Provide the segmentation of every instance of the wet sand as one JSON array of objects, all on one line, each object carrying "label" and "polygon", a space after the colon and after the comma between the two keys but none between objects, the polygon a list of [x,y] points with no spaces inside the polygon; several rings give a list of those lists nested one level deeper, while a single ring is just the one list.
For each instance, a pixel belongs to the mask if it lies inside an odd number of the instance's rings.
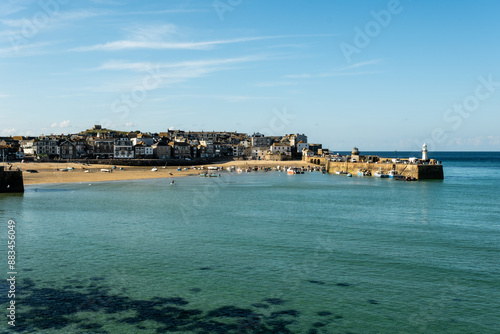
[{"label": "wet sand", "polygon": [[[300,160],[292,161],[233,161],[208,165],[204,165],[204,170],[199,170],[200,166],[181,167],[181,171],[176,170],[179,167],[171,166],[164,167],[158,166],[157,171],[152,171],[152,166],[147,167],[141,166],[122,166],[116,165],[116,169],[112,169],[113,166],[107,165],[83,165],[79,163],[12,163],[12,170],[18,168],[23,170],[24,185],[36,184],[59,183],[97,182],[108,181],[129,180],[163,178],[170,178],[174,179],[180,177],[199,174],[207,171],[207,166],[219,166],[223,168],[223,171],[208,171],[215,173],[227,173],[226,168],[232,166],[244,168],[259,166],[262,167],[289,166],[304,167],[311,165]],[[105,169],[112,170],[112,172],[101,172],[101,169]],[[28,173],[27,170],[36,170],[38,173]],[[74,170],[60,171],[69,167]]]}]

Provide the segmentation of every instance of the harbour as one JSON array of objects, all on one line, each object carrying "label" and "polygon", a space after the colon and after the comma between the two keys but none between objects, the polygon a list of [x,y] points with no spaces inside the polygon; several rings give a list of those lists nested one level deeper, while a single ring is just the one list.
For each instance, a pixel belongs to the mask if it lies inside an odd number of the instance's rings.
[{"label": "harbour", "polygon": [[302,158],[306,162],[324,166],[329,173],[334,174],[348,174],[360,176],[370,176],[385,175],[390,176],[399,175],[409,180],[428,180],[433,179],[442,180],[444,177],[444,171],[443,166],[440,161],[428,158],[427,146],[424,143],[421,159],[415,157],[403,158],[386,158],[375,155],[360,155],[359,150],[355,147],[350,155],[346,155],[342,156],[338,154],[334,156],[330,154],[316,155],[309,155],[306,151]]},{"label": "harbour", "polygon": [[318,333],[371,332],[454,333],[459,332],[494,333],[500,320],[496,312],[500,298],[496,286],[500,273],[497,265],[500,213],[491,194],[500,191],[500,155],[496,154],[446,154],[439,156],[446,168],[448,177],[441,181],[403,183],[372,177],[344,177],[316,172],[297,175],[276,172],[224,173],[218,178],[185,177],[176,181],[175,187],[169,186],[169,179],[115,181],[92,184],[61,184],[27,185],[24,194],[0,194],[2,220],[16,218],[19,277],[17,283],[20,290],[17,326],[26,333],[53,333],[86,331],[95,333],[218,332]]}]

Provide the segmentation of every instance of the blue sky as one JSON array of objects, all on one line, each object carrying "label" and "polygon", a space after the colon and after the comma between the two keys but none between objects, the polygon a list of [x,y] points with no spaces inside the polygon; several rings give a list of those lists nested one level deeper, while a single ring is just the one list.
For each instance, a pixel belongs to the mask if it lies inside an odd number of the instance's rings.
[{"label": "blue sky", "polygon": [[161,1],[89,0],[5,0],[0,5],[0,135],[28,135],[74,133],[97,124],[120,130],[164,131],[170,128],[189,130],[259,132],[269,135],[306,132],[310,142],[319,142],[333,150],[347,150],[355,146],[362,150],[418,150],[425,141],[431,150],[500,150],[500,19],[500,2],[491,0],[480,1],[333,1],[179,0]]}]

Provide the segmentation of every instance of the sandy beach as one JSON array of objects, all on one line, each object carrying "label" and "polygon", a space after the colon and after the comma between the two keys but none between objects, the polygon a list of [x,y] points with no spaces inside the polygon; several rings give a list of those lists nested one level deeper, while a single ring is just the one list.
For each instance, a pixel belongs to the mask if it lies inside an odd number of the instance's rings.
[{"label": "sandy beach", "polygon": [[[112,165],[85,165],[78,163],[12,163],[12,170],[18,168],[23,171],[24,185],[55,183],[99,182],[108,181],[129,180],[163,178],[175,178],[199,174],[207,171],[207,166],[219,166],[224,169],[219,173],[227,173],[226,168],[232,166],[244,168],[259,166],[263,167],[286,166],[307,167],[308,163],[298,160],[294,161],[233,161],[209,165],[204,165],[204,170],[199,170],[200,166],[181,167],[181,171],[176,170],[179,167],[171,166],[164,167],[158,166],[157,171],[152,171],[153,167],[133,166],[122,166],[116,165],[116,169],[112,169]],[[111,172],[102,172],[101,169],[113,170]],[[28,170],[36,170],[38,173],[29,173]],[[71,170],[61,171],[61,169],[74,168]]]}]

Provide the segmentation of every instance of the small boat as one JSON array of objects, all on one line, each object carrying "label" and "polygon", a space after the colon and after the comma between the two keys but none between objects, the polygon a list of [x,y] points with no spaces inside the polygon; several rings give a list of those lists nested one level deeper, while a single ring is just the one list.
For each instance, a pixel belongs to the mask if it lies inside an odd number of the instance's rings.
[{"label": "small boat", "polygon": [[158,171],[158,169],[155,165],[155,167],[150,170],[154,172]]},{"label": "small boat", "polygon": [[389,178],[389,175],[384,173],[384,172],[380,170],[374,173],[375,178],[376,177],[383,178]]},{"label": "small boat", "polygon": [[236,173],[242,173],[243,171],[239,166],[236,171],[238,172]]},{"label": "small boat", "polygon": [[199,176],[202,177],[206,177],[206,174],[204,173],[200,173]]},{"label": "small boat", "polygon": [[85,173],[89,173],[91,171],[89,170],[85,170]]},{"label": "small boat", "polygon": [[394,175],[393,178],[393,180],[402,181],[406,181],[406,177],[402,175]]},{"label": "small boat", "polygon": [[211,174],[208,176],[213,177],[218,177],[221,175],[219,174]]},{"label": "small boat", "polygon": [[175,185],[175,181],[173,179],[170,183],[171,186]]},{"label": "small boat", "polygon": [[111,173],[111,169],[102,169],[99,171],[104,172],[106,172]]},{"label": "small boat", "polygon": [[345,176],[350,177],[352,177],[352,175],[353,174],[349,173]]},{"label": "small boat", "polygon": [[391,170],[388,175],[389,175],[389,178],[394,178],[394,176],[398,175],[397,171],[395,170]]},{"label": "small boat", "polygon": [[366,171],[362,170],[358,170],[357,175],[360,176],[366,176]]}]

